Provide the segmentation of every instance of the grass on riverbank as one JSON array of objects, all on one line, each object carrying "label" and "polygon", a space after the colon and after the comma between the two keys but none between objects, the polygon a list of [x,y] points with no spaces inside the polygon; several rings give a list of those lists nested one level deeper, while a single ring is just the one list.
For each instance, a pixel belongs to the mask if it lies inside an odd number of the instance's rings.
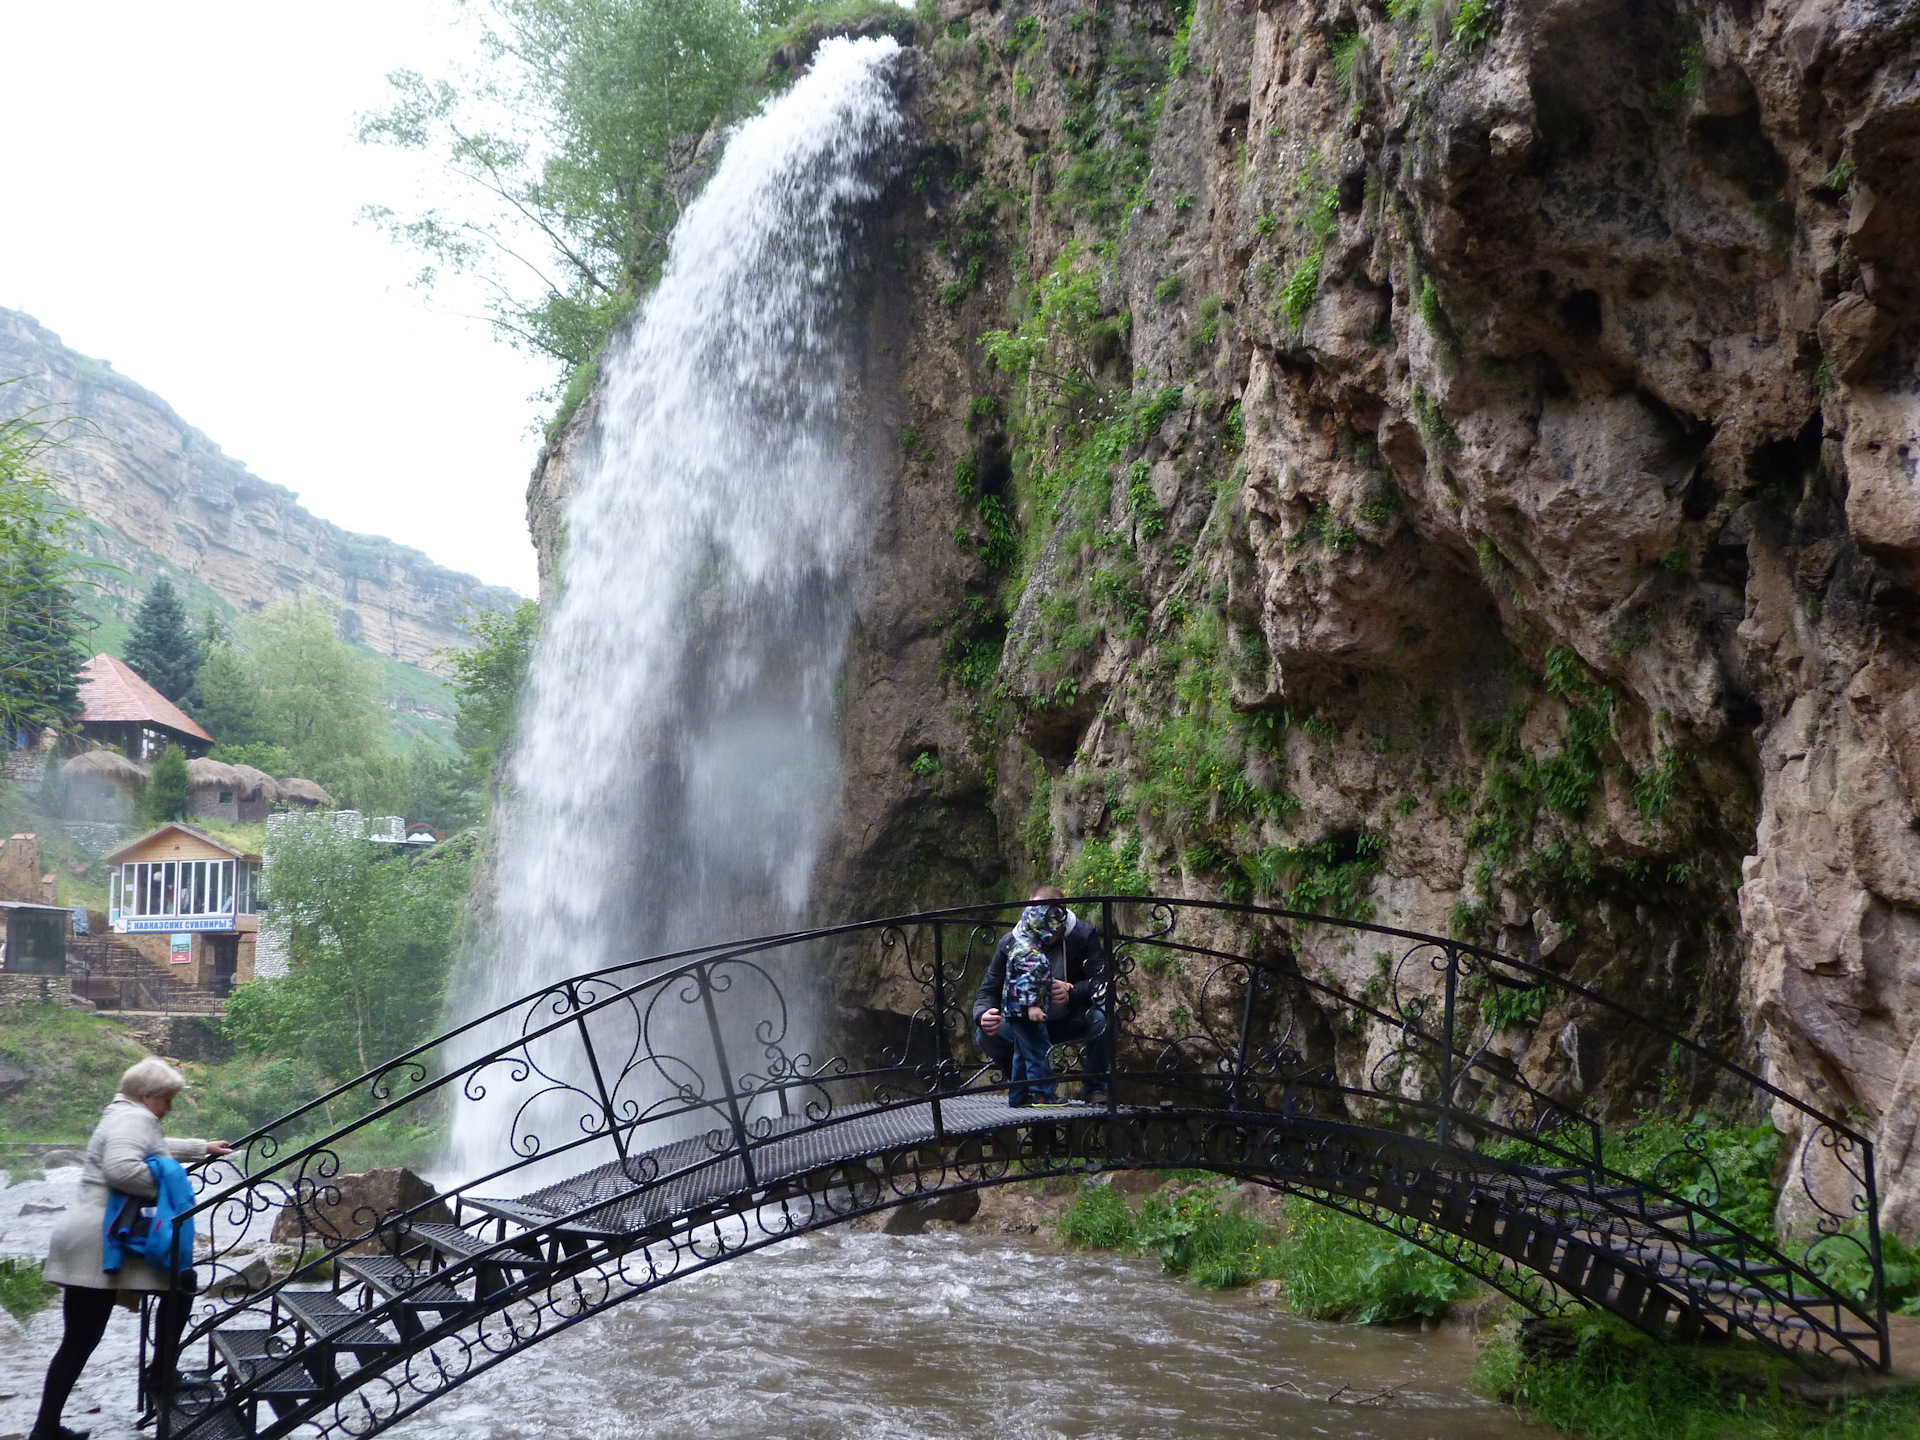
[{"label": "grass on riverbank", "polygon": [[1280,1279],[1289,1309],[1312,1318],[1379,1323],[1441,1314],[1454,1302],[1476,1292],[1471,1277],[1410,1241],[1295,1196],[1283,1201],[1278,1224],[1228,1200],[1232,1187],[1212,1178],[1172,1184],[1145,1198],[1137,1212],[1112,1188],[1098,1184],[1083,1190],[1057,1224],[1062,1237],[1090,1248],[1140,1251],[1158,1255],[1167,1269],[1205,1287],[1226,1288],[1270,1278]]},{"label": "grass on riverbank", "polygon": [[23,1007],[0,1014],[0,1058],[27,1069],[30,1078],[0,1096],[0,1140],[85,1143],[126,1068],[146,1055],[145,1049],[114,1024],[95,1015],[51,1005]]},{"label": "grass on riverbank", "polygon": [[41,1279],[41,1261],[21,1258],[0,1258],[0,1308],[23,1322],[50,1303],[59,1288]]},{"label": "grass on riverbank", "polygon": [[1483,1389],[1555,1426],[1595,1440],[1911,1440],[1920,1435],[1920,1385],[1907,1385],[1866,1397],[1806,1399],[1796,1391],[1805,1377],[1784,1357],[1744,1343],[1707,1348],[1678,1346],[1646,1336],[1603,1312],[1566,1320],[1530,1323],[1523,1332],[1497,1336],[1482,1356],[1477,1377]]}]

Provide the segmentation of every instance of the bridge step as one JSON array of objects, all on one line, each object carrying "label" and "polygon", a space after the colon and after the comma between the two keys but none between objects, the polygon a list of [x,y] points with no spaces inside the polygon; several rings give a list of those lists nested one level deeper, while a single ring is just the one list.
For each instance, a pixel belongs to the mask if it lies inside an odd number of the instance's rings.
[{"label": "bridge step", "polygon": [[368,1319],[364,1312],[349,1307],[331,1292],[283,1290],[274,1298],[287,1315],[317,1343],[358,1355],[386,1351],[396,1343],[395,1338]]},{"label": "bridge step", "polygon": [[290,1358],[295,1348],[287,1335],[259,1329],[216,1330],[211,1337],[215,1348],[235,1373],[236,1377],[262,1395],[284,1399],[313,1397],[324,1389],[303,1362]]},{"label": "bridge step", "polygon": [[169,1406],[168,1417],[170,1433],[177,1436],[191,1426],[193,1430],[191,1440],[253,1440],[254,1430],[236,1405],[225,1402],[209,1408],[202,1403],[188,1400],[175,1402]]},{"label": "bridge step", "polygon": [[[421,1245],[447,1260],[457,1263],[473,1262],[478,1270],[529,1273],[553,1269],[553,1262],[540,1253],[536,1239],[530,1235],[511,1237],[504,1241],[491,1241],[455,1225],[438,1223],[412,1223],[405,1230],[406,1239]],[[483,1288],[490,1292],[500,1286],[488,1285]]]},{"label": "bridge step", "polygon": [[432,1279],[396,1256],[349,1256],[338,1261],[338,1270],[366,1284],[384,1297],[409,1309],[448,1312],[470,1309],[475,1303],[446,1282]]}]

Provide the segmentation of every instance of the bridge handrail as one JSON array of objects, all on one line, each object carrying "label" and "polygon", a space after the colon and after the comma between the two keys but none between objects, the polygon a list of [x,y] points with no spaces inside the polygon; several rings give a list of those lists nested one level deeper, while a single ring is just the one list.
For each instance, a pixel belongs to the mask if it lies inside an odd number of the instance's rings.
[{"label": "bridge handrail", "polygon": [[[1464,1120],[1540,1146],[1616,1179],[1630,1180],[1711,1217],[1782,1261],[1791,1275],[1800,1274],[1885,1333],[1884,1288],[1878,1283],[1880,1247],[1872,1144],[1863,1135],[1678,1031],[1558,972],[1472,943],[1366,921],[1270,906],[1169,897],[1093,896],[1072,898],[1071,905],[1099,907],[1113,961],[1103,1002],[1113,1015],[1120,978],[1120,954],[1129,946],[1151,945],[1231,963],[1259,967],[1284,980],[1301,984],[1394,1029],[1440,1046],[1450,1074],[1453,1060],[1465,1060],[1461,1076],[1482,1065],[1488,1047],[1461,1043],[1454,983],[1462,956],[1480,961],[1495,984],[1527,989],[1513,974],[1590,1003],[1624,1019],[1815,1121],[1814,1133],[1832,1135],[1834,1148],[1850,1143],[1863,1155],[1864,1217],[1868,1233],[1865,1247],[1874,1264],[1877,1316],[1809,1270],[1727,1222],[1713,1208],[1647,1180],[1622,1175],[1599,1163],[1598,1121],[1514,1075],[1489,1070],[1499,1084],[1512,1087],[1568,1118],[1580,1118],[1592,1131],[1593,1153],[1585,1157],[1453,1106],[1454,1088],[1445,1080],[1439,1103],[1403,1096],[1396,1102],[1439,1113],[1444,1144],[1447,1119]],[[1017,911],[1023,902],[999,900],[690,947],[604,967],[561,980],[504,1003],[373,1068],[242,1138],[236,1151],[238,1176],[232,1185],[212,1185],[225,1162],[206,1167],[200,1180],[207,1190],[189,1215],[200,1215],[222,1205],[243,1204],[243,1214],[260,1212],[244,1196],[273,1183],[284,1188],[298,1167],[321,1158],[317,1176],[294,1180],[295,1189],[338,1174],[334,1147],[355,1132],[491,1067],[570,1026],[585,1028],[588,1018],[731,960],[861,934],[902,935],[917,927],[973,922],[980,929]],[[1302,967],[1283,968],[1270,961],[1170,939],[1175,910],[1320,926],[1411,941],[1402,965],[1423,948],[1434,947],[1447,956],[1447,1001],[1438,1035],[1426,1026],[1425,1005],[1393,1013],[1306,974]],[[541,1144],[485,1175],[464,1179],[448,1195],[457,1197],[535,1163],[634,1130],[646,1124],[700,1111],[714,1112],[752,1098],[892,1074],[906,1068],[904,1049],[897,1065],[854,1070],[843,1065],[831,1075],[799,1071],[741,1090],[735,1080],[761,1078],[744,1074],[729,1076],[717,1094],[696,1096],[683,1092],[679,1109],[651,1107],[616,1118],[609,1100],[605,1128],[548,1148]],[[432,1066],[435,1051],[444,1063],[448,1046],[516,1012],[532,1017],[550,1005],[556,1017],[531,1030],[523,1024],[510,1039],[458,1064]],[[358,1091],[381,1104],[282,1154],[278,1136],[294,1123]],[[1143,908],[1153,917],[1166,916],[1166,927],[1156,933],[1128,934],[1117,922],[1121,906]],[[328,1251],[372,1237],[396,1220],[387,1214],[359,1233],[325,1242]],[[292,1275],[237,1302],[235,1308],[254,1303],[302,1273],[297,1265]],[[749,1141],[734,1118],[743,1156],[765,1141]],[[971,961],[971,945],[954,982],[963,982]],[[194,1330],[201,1334],[220,1317],[216,1314]],[[640,976],[625,984],[613,980],[637,972]],[[605,994],[590,993],[602,984],[612,986]],[[415,1206],[399,1218],[419,1213]]]}]

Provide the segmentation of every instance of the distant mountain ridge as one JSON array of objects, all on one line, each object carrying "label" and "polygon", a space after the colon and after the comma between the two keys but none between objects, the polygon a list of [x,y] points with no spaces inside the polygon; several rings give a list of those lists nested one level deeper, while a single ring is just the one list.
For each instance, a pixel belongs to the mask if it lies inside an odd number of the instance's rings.
[{"label": "distant mountain ridge", "polygon": [[446,734],[453,707],[433,661],[435,651],[466,644],[465,621],[471,609],[504,609],[518,596],[437,564],[423,553],[384,538],[353,533],[313,516],[287,488],[261,479],[178,415],[167,402],[103,362],[74,351],[30,315],[0,307],[0,379],[19,383],[0,385],[0,416],[78,417],[88,422],[42,462],[69,500],[89,517],[82,544],[91,555],[129,572],[131,577],[101,572],[105,593],[92,608],[101,623],[95,646],[118,654],[139,598],[162,575],[174,582],[195,617],[210,609],[228,619],[297,596],[319,596],[339,606],[341,634],[381,661],[384,689],[404,728]]}]

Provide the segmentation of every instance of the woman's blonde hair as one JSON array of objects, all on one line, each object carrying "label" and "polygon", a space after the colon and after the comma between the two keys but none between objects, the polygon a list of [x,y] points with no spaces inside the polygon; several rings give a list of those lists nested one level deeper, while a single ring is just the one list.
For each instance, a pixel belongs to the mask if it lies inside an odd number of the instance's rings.
[{"label": "woman's blonde hair", "polygon": [[157,1057],[149,1056],[129,1067],[119,1082],[118,1093],[131,1100],[140,1101],[149,1098],[175,1095],[186,1087],[186,1078],[176,1069]]}]

